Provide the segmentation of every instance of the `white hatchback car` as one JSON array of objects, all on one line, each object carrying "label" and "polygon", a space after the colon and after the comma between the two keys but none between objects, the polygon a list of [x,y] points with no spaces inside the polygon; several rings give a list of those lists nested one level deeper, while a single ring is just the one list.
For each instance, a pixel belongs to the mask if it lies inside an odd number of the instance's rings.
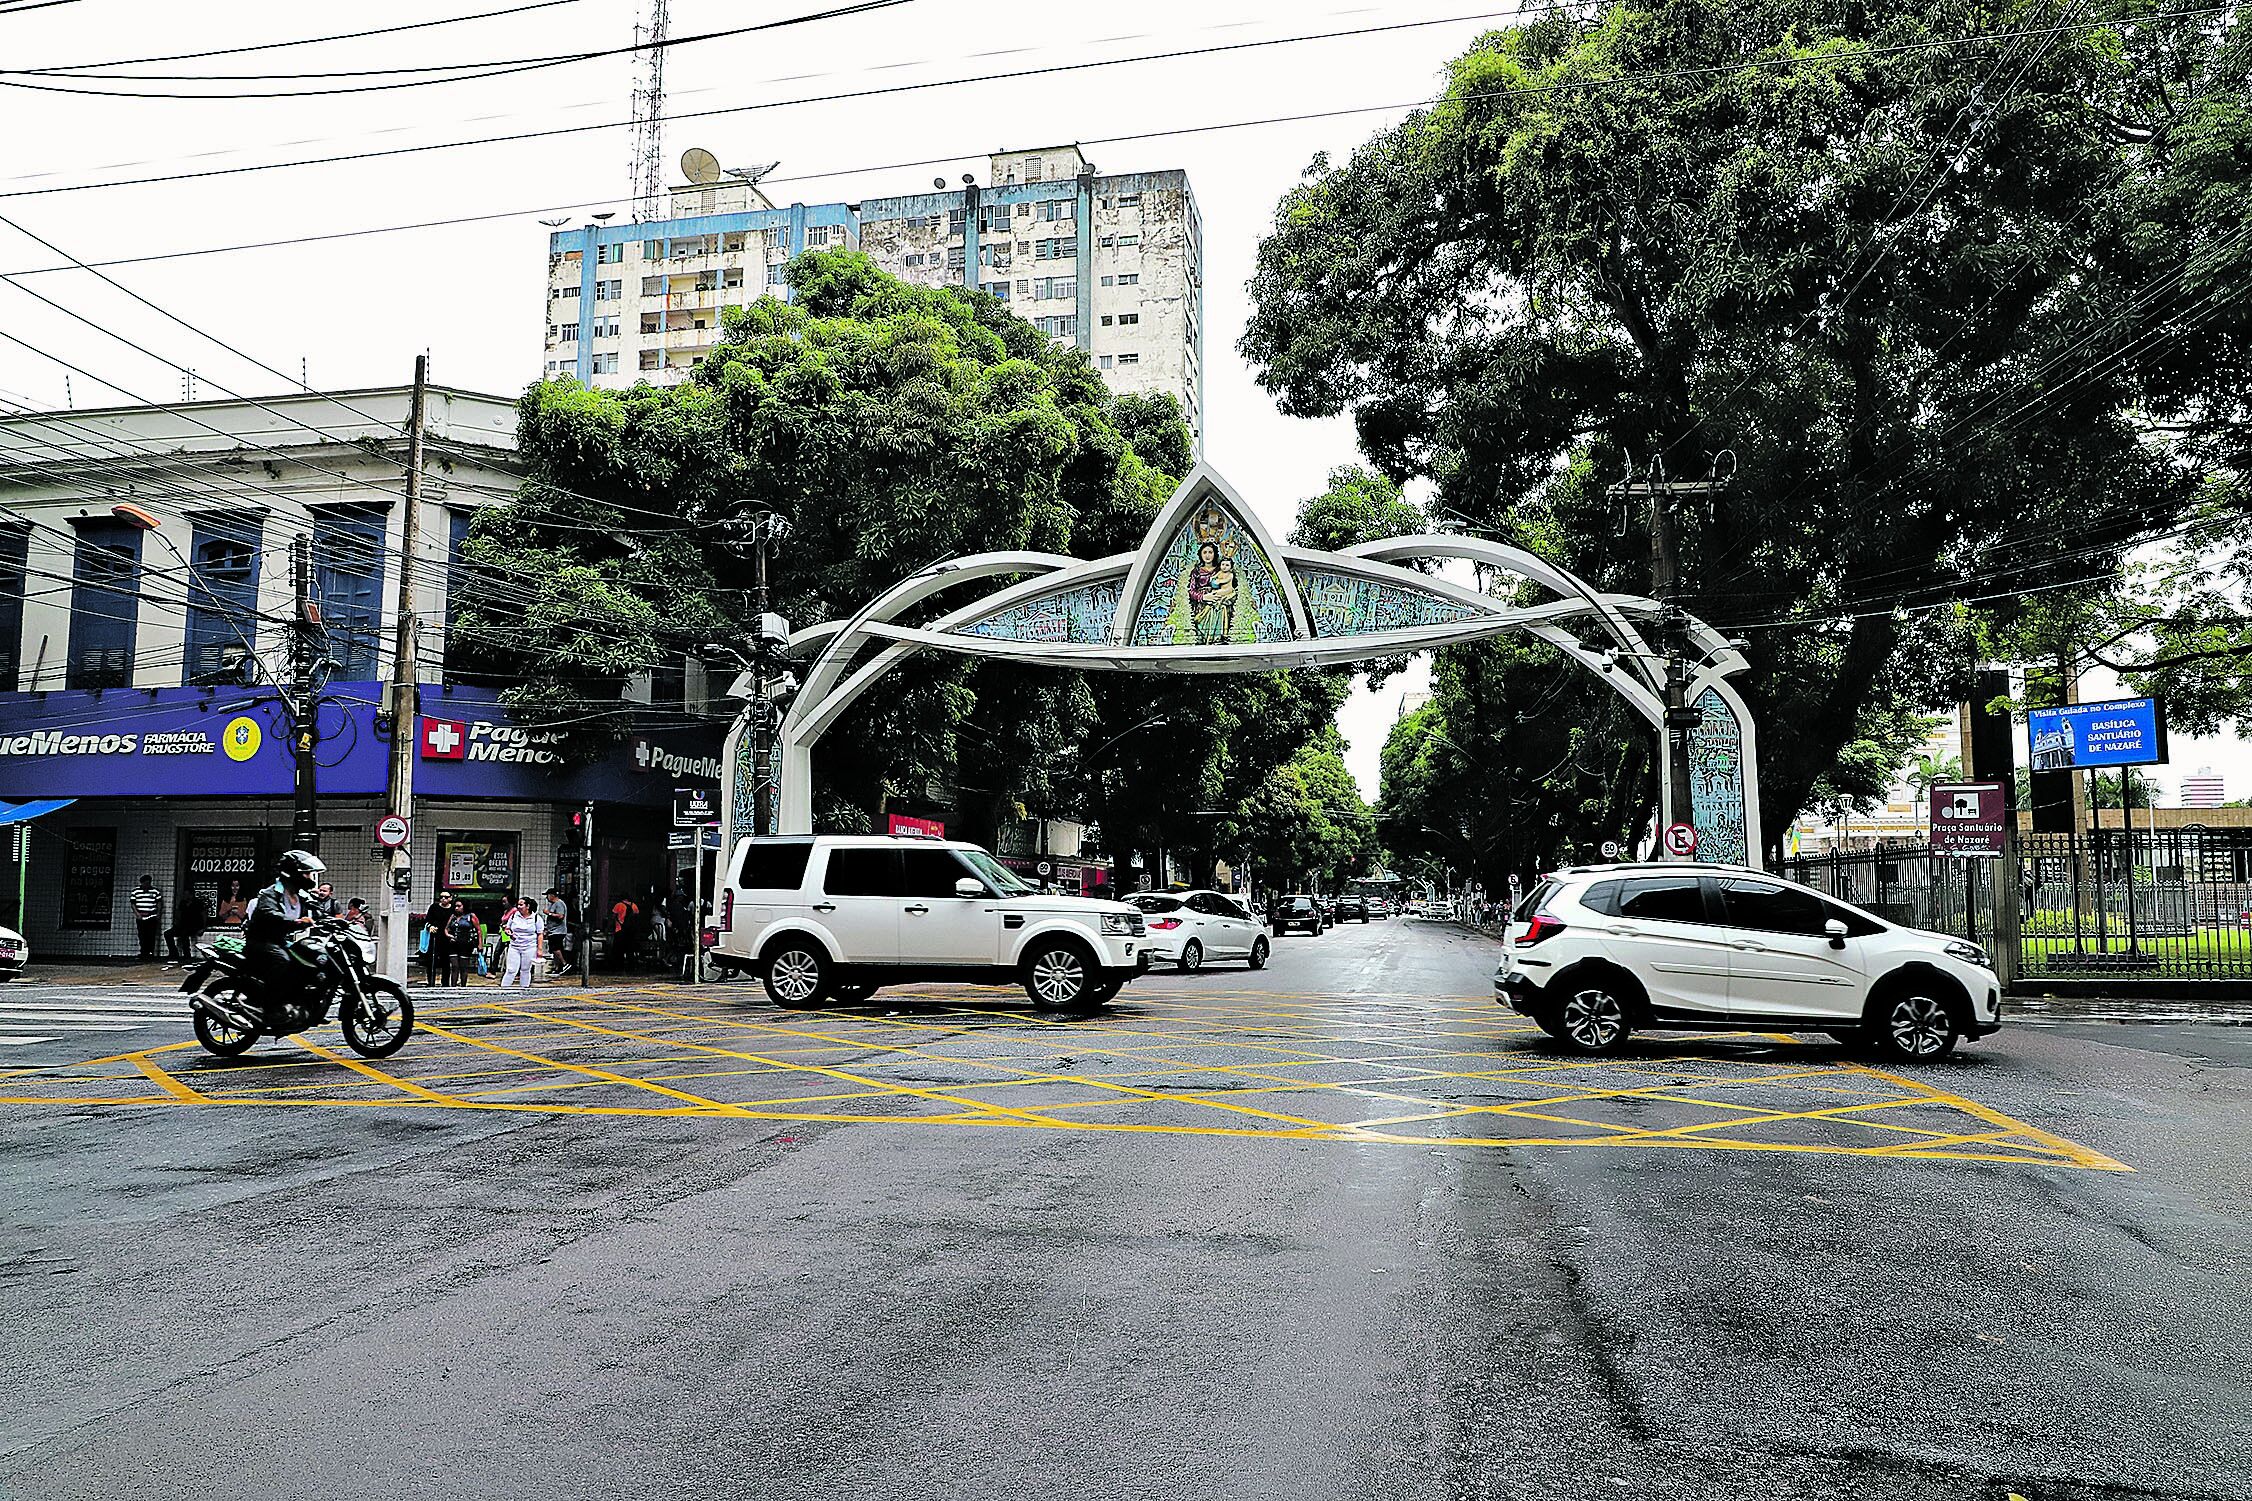
[{"label": "white hatchback car", "polygon": [[1264,968],[1271,948],[1260,923],[1235,897],[1217,891],[1202,890],[1174,893],[1137,893],[1125,899],[1144,913],[1147,926],[1147,947],[1153,962],[1173,962],[1184,972],[1200,969],[1207,959],[1244,959],[1253,970]]},{"label": "white hatchback car", "polygon": [[28,946],[20,934],[0,926],[0,982],[21,976],[28,962],[29,956]]},{"label": "white hatchback car", "polygon": [[1904,1059],[1924,1061],[1943,1057],[1961,1037],[1981,1038],[1999,1027],[2000,984],[1981,947],[1949,935],[1901,927],[1797,884],[1745,867],[1664,863],[1571,868],[1541,880],[1512,915],[1495,981],[1496,999],[1532,1019],[1567,1048],[1594,1053],[1616,1051],[1634,1029],[1815,1030]]}]

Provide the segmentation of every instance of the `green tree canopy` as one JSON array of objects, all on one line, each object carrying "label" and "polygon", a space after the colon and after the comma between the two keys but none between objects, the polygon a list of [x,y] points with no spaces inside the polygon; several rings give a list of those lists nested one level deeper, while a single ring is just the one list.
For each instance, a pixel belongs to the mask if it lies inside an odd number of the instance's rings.
[{"label": "green tree canopy", "polygon": [[[1624,479],[1716,477],[1712,491],[1673,499],[1687,607],[1748,640],[1766,827],[1779,832],[1828,779],[1867,780],[1839,757],[1859,742],[1892,743],[1917,708],[1960,689],[1966,639],[1939,605],[1981,589],[2039,590],[2114,565],[2125,547],[2182,514],[2201,472],[2152,422],[2151,314],[2197,328],[2216,302],[2175,299],[2184,222],[2218,244],[2245,216],[2244,182],[2229,166],[2244,95],[2226,15],[2127,13],[2071,29],[2033,0],[1647,0],[1495,30],[1449,64],[1443,100],[1379,134],[1340,166],[1320,158],[1282,202],[1259,254],[1244,350],[1287,412],[1353,416],[1363,451],[1393,480],[1428,479],[1445,509],[1608,587],[1650,591],[1649,494]],[[2200,414],[2242,396],[2220,370],[2180,359],[2169,399]],[[2206,197],[2157,193],[2193,140],[2206,155]]]}]

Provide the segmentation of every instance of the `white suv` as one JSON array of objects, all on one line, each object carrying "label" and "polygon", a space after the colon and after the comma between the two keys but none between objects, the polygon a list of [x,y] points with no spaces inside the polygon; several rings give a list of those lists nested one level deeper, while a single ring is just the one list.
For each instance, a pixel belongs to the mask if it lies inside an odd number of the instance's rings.
[{"label": "white suv", "polygon": [[1981,1038],[1999,1026],[2000,985],[1981,947],[1947,935],[1900,927],[1794,883],[1743,867],[1672,863],[1573,868],[1546,878],[1524,897],[1509,925],[1495,983],[1496,999],[1532,1019],[1566,1047],[1590,1053],[1615,1052],[1633,1029],[1819,1030],[1909,1061],[1944,1057],[1960,1037]]},{"label": "white suv", "polygon": [[1060,1011],[1097,1008],[1148,966],[1143,915],[1123,903],[1041,894],[976,845],[920,837],[819,835],[739,840],[719,895],[717,962],[725,969],[757,972],[775,1004],[793,1009],[865,998],[882,985],[926,980],[1022,984],[1036,1008]]}]

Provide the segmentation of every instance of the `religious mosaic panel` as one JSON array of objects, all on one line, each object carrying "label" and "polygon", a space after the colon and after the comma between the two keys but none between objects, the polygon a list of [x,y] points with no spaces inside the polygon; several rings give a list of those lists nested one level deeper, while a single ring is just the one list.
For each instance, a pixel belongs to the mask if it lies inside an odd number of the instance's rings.
[{"label": "religious mosaic panel", "polygon": [[1283,588],[1255,539],[1223,505],[1210,501],[1192,509],[1159,558],[1134,629],[1134,644],[1216,645],[1291,640],[1294,634]]},{"label": "religious mosaic panel", "polygon": [[1333,570],[1293,566],[1291,570],[1315,637],[1343,637],[1395,629],[1453,623],[1480,613],[1472,607],[1437,594]]},{"label": "religious mosaic panel", "polygon": [[1698,695],[1694,705],[1702,715],[1701,723],[1690,733],[1689,762],[1694,824],[1698,834],[1697,860],[1705,863],[1749,864],[1745,775],[1742,728],[1735,713],[1717,691],[1709,687]]},{"label": "religious mosaic panel", "polygon": [[958,628],[956,633],[1002,640],[1050,643],[1099,643],[1107,640],[1118,610],[1121,584],[1107,581],[1024,600]]}]

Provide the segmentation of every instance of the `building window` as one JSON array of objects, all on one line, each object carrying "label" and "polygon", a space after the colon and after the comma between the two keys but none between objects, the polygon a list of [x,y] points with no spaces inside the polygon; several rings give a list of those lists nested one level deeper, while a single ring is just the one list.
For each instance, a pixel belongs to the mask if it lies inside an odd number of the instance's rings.
[{"label": "building window", "polygon": [[578,340],[580,325],[576,322],[568,322],[560,325],[557,332],[557,343],[574,343]]},{"label": "building window", "polygon": [[617,352],[595,354],[592,361],[592,374],[615,374],[620,366]]},{"label": "building window", "polygon": [[602,302],[619,300],[622,296],[622,280],[604,280],[596,282],[594,290],[596,300]]},{"label": "building window", "polygon": [[139,591],[137,581],[141,541],[139,529],[125,521],[102,519],[79,523],[75,549],[67,688],[125,687],[130,683]]},{"label": "building window", "polygon": [[1117,315],[1118,325],[1123,326],[1137,325],[1139,321],[1139,313],[1125,313]]},{"label": "building window", "polygon": [[722,277],[721,284],[723,289],[734,289],[741,288],[744,284],[744,271],[739,267],[725,269]]},{"label": "building window", "polygon": [[772,287],[778,287],[784,285],[784,266],[777,264],[767,267],[767,284]]},{"label": "building window", "polygon": [[[1116,276],[1116,285],[1123,287],[1138,286],[1138,273],[1126,273]],[[1111,280],[1106,277],[1106,284]]]},{"label": "building window", "polygon": [[666,289],[666,278],[662,276],[650,276],[642,278],[641,295],[645,298],[652,298],[664,296]]},{"label": "building window", "polygon": [[1076,299],[1076,278],[1049,277],[1038,279],[1035,295],[1041,298],[1056,299]]},{"label": "building window", "polygon": [[1121,366],[1139,364],[1139,356],[1136,352],[1117,355],[1117,364]]},{"label": "building window", "polygon": [[1120,208],[1129,207],[1138,207],[1142,196],[1137,192],[1117,195],[1116,204]]},{"label": "building window", "polygon": [[1118,248],[1136,248],[1139,244],[1139,234],[1122,234],[1117,237]]},{"label": "building window", "polygon": [[1076,317],[1071,315],[1040,316],[1034,319],[1036,328],[1042,333],[1054,337],[1072,337],[1076,331]]},{"label": "building window", "polygon": [[597,264],[622,264],[625,252],[625,242],[615,242],[597,246]]},{"label": "building window", "polygon": [[1031,157],[1026,159],[1025,166],[1025,182],[1030,183],[1036,183],[1042,180],[1043,162],[1040,157]]},{"label": "building window", "polygon": [[327,655],[334,664],[334,677],[346,680],[374,679],[380,652],[386,516],[383,508],[344,505],[316,514],[312,541],[316,587],[320,603]]},{"label": "building window", "polygon": [[986,290],[1000,300],[1007,302],[1010,298],[1010,284],[1005,280],[986,283]]},{"label": "building window", "polygon": [[189,552],[195,572],[188,582],[188,609],[182,683],[189,685],[244,683],[252,655],[245,642],[254,642],[257,563],[263,531],[259,520],[250,517],[216,519],[197,523]]},{"label": "building window", "polygon": [[642,258],[646,260],[654,260],[662,258],[664,250],[664,241],[656,239],[642,241]]},{"label": "building window", "polygon": [[1116,236],[1107,235],[1099,237],[1098,244],[1099,248],[1113,248],[1116,243]]},{"label": "building window", "polygon": [[958,236],[964,233],[967,216],[967,209],[955,208],[947,211],[946,220],[946,228],[949,235]]},{"label": "building window", "polygon": [[1113,276],[1105,275],[1100,278],[1100,285],[1105,288],[1113,287],[1114,282]]},{"label": "building window", "polygon": [[1044,221],[1054,221],[1073,219],[1075,205],[1067,199],[1051,199],[1041,203],[1039,217]]},{"label": "building window", "polygon": [[919,268],[923,265],[924,259],[923,255],[919,253],[906,255],[902,261],[905,266],[911,268]]},{"label": "building window", "polygon": [[1113,364],[1113,357],[1108,354],[1103,354],[1098,357],[1099,367],[1106,369],[1111,368]]},{"label": "building window", "polygon": [[949,247],[946,253],[946,267],[951,271],[962,271],[966,265],[966,247],[962,245],[954,245]]},{"label": "building window", "polygon": [[1114,322],[1114,316],[1109,314],[1104,314],[1100,316],[1100,326],[1105,327],[1111,327]]},{"label": "building window", "polygon": [[614,338],[619,337],[621,320],[616,313],[597,317],[594,321],[592,335],[595,339]]},{"label": "building window", "polygon": [[0,691],[15,691],[19,686],[19,659],[22,631],[22,612],[28,584],[28,530],[20,527],[0,527]]},{"label": "building window", "polygon": [[1075,238],[1054,238],[1034,242],[1035,259],[1067,259],[1077,257],[1077,242]]},{"label": "building window", "polygon": [[650,349],[646,349],[639,352],[639,369],[645,371],[661,369],[661,351]]}]

